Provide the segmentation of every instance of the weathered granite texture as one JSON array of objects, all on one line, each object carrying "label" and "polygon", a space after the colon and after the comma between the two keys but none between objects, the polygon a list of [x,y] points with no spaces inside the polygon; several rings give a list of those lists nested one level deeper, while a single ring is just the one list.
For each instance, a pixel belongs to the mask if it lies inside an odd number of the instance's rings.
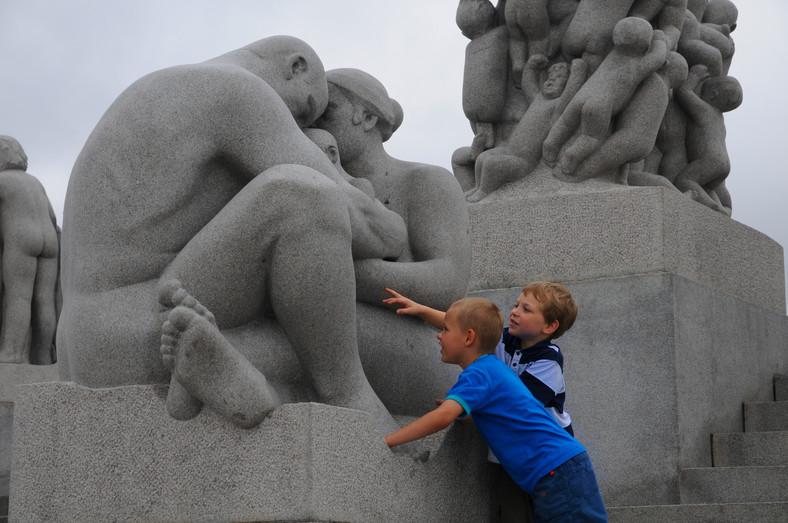
[{"label": "weathered granite texture", "polygon": [[57,365],[10,364],[0,364],[0,522],[7,516],[7,511],[12,459],[12,429],[16,386],[22,384],[58,381]]},{"label": "weathered granite texture", "polygon": [[164,410],[166,386],[135,386],[94,390],[64,383],[19,386],[14,434],[15,448],[9,515],[14,522],[50,521],[487,521],[492,514],[491,473],[483,443],[471,426],[457,425],[427,440],[433,455],[425,464],[391,454],[378,434],[373,419],[367,413],[314,403],[283,405],[253,430],[240,429],[209,410],[186,422],[173,421]]},{"label": "weathered granite texture", "polygon": [[742,101],[741,85],[727,74],[735,48],[730,34],[736,27],[738,12],[731,0],[510,0],[493,3],[488,0],[460,0],[456,23],[468,39],[462,105],[475,133],[472,145],[457,150],[452,158],[455,174],[465,187],[467,201],[478,202],[497,190],[513,190],[510,183],[530,176],[540,166],[548,166],[558,179],[580,183],[595,177],[626,185],[664,186],[679,190],[697,201],[724,214],[731,214],[731,198],[724,185],[731,168],[725,145],[724,113],[738,107]]},{"label": "weathered granite texture", "polygon": [[[496,194],[489,199],[470,207],[472,223],[473,266],[470,287],[471,291],[509,287],[536,280],[572,281],[646,273],[669,272],[732,295],[776,313],[785,314],[783,255],[781,246],[765,235],[689,201],[675,191],[658,187],[622,187],[591,180],[593,191],[555,180],[544,170],[518,183],[529,184],[532,197],[517,199],[516,192]],[[520,241],[511,243],[514,230]]]},{"label": "weathered granite texture", "polygon": [[19,142],[10,136],[0,136],[0,232],[2,248],[2,284],[0,290],[2,301],[2,316],[0,320],[0,363],[40,364],[47,365],[55,361],[55,335],[60,305],[58,274],[59,268],[59,230],[54,212],[42,184],[33,176],[27,173],[28,159]]},{"label": "weathered granite texture", "polygon": [[[267,38],[203,63],[173,67],[149,74],[131,85],[108,109],[88,139],[72,171],[64,211],[63,263],[64,307],[57,335],[62,379],[93,388],[170,382],[167,410],[178,419],[191,419],[205,403],[243,427],[255,426],[276,406],[291,401],[318,401],[370,412],[384,434],[399,427],[388,411],[421,415],[451,383],[456,371],[443,369],[435,356],[434,332],[381,308],[385,285],[395,286],[438,308],[466,294],[470,262],[467,210],[454,177],[443,169],[400,161],[389,157],[381,146],[402,121],[402,110],[377,81],[357,71],[342,86],[348,97],[319,122],[334,132],[346,170],[361,177],[386,169],[381,179],[355,180],[336,167],[302,131],[323,114],[330,97],[338,103],[336,87],[329,89],[322,63],[312,48],[296,38],[280,36]],[[397,393],[404,387],[419,394]],[[374,329],[356,327],[371,322]]]}]

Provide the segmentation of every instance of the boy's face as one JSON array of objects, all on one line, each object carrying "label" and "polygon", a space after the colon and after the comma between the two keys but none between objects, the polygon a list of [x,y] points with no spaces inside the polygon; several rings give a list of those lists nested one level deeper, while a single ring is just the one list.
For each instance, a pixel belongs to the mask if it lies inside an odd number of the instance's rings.
[{"label": "boy's face", "polygon": [[454,364],[461,364],[467,351],[465,342],[466,338],[466,332],[457,324],[456,313],[451,307],[445,314],[444,324],[443,329],[438,333],[437,337],[441,346],[441,361],[445,363]]},{"label": "boy's face", "polygon": [[531,292],[526,295],[521,293],[518,298],[514,307],[511,311],[509,317],[509,334],[521,339],[521,347],[526,348],[538,342],[549,338],[558,326],[558,321],[548,323],[543,316],[541,304]]}]

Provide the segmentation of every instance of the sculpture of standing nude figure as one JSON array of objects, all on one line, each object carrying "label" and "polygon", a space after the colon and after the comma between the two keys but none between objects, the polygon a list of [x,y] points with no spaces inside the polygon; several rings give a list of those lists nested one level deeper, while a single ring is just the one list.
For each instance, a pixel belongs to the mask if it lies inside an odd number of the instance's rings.
[{"label": "sculpture of standing nude figure", "polygon": [[0,237],[2,244],[2,324],[0,332],[0,363],[15,363],[52,364],[55,360],[54,342],[59,310],[58,268],[59,246],[59,231],[56,224],[56,218],[43,186],[36,178],[26,172],[28,163],[27,157],[18,141],[9,136],[0,136]]}]

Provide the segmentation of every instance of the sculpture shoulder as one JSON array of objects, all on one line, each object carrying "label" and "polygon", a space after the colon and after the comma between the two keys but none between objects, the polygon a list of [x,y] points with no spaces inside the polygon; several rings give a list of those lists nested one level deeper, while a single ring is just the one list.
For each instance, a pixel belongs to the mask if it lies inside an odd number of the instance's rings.
[{"label": "sculpture shoulder", "polygon": [[24,171],[17,169],[10,169],[8,170],[0,171],[0,193],[5,193],[19,190],[40,192],[44,193],[44,187],[37,178]]}]

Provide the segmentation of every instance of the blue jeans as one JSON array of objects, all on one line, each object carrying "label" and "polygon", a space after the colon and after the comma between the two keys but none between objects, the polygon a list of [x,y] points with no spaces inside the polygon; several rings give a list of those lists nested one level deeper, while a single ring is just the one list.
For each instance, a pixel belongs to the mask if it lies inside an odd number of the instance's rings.
[{"label": "blue jeans", "polygon": [[534,522],[608,522],[607,517],[592,465],[587,453],[584,452],[570,459],[542,478],[537,482],[532,495],[534,510]]}]

